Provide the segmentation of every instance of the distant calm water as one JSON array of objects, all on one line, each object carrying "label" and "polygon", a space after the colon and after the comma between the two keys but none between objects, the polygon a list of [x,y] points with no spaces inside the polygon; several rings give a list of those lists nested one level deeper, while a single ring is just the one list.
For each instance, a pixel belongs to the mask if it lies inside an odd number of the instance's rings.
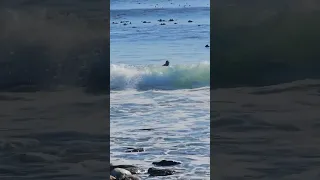
[{"label": "distant calm water", "polygon": [[[172,167],[181,173],[172,176],[151,178],[146,174],[139,174],[144,179],[178,179],[176,177],[192,179],[210,179],[210,145],[210,94],[210,49],[204,46],[210,42],[210,13],[209,0],[183,1],[127,1],[111,0],[111,78],[111,109],[110,113],[111,121],[111,162],[115,164],[132,164],[147,169],[152,166],[152,162],[164,159],[181,161],[182,165]],[[144,147],[146,152],[136,153],[124,153],[127,147]],[[170,67],[161,67],[165,60],[170,60]],[[141,129],[152,129],[148,132]],[[158,22],[162,18],[166,22]]]}]

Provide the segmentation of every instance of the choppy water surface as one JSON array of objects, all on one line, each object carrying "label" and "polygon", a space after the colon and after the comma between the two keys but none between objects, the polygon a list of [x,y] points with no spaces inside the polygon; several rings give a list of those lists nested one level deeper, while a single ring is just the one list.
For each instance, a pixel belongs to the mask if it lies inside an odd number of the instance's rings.
[{"label": "choppy water surface", "polygon": [[109,77],[109,71],[105,68],[109,58],[107,23],[104,19],[108,17],[103,2],[94,1],[86,2],[81,0],[67,1],[58,0],[54,1],[36,1],[21,0],[17,1],[1,1],[0,16],[0,47],[0,137],[0,179],[5,180],[31,179],[35,180],[52,179],[59,180],[106,179],[109,169],[109,129],[107,121],[109,116],[108,108],[110,95],[98,94],[94,96],[85,92],[104,92],[107,88],[106,82]]},{"label": "choppy water surface", "polygon": [[319,110],[320,80],[302,80],[295,82],[263,87],[251,88],[247,87],[243,88],[221,89],[213,91],[212,103],[215,108],[211,110],[213,118],[211,127],[213,135],[211,139],[213,143],[213,164],[215,172],[212,176],[212,179],[260,179],[264,180],[275,179],[318,179],[320,162],[319,158]]},{"label": "choppy water surface", "polygon": [[[209,1],[129,1],[119,1],[111,0],[111,54],[110,81],[111,93],[110,98],[111,104],[110,111],[111,125],[110,123],[111,135],[110,142],[111,160],[112,164],[131,164],[139,166],[146,170],[153,166],[152,162],[164,159],[180,161],[181,165],[170,167],[177,170],[177,174],[165,177],[148,177],[147,173],[138,174],[144,179],[162,179],[193,178],[209,179],[210,162],[210,113],[210,90],[210,58],[209,49],[204,46],[210,42],[210,32]],[[145,152],[135,153],[125,153],[126,147],[140,147],[145,148]],[[161,67],[165,60],[170,60],[170,67]],[[159,22],[158,19],[165,19],[165,22]]]}]

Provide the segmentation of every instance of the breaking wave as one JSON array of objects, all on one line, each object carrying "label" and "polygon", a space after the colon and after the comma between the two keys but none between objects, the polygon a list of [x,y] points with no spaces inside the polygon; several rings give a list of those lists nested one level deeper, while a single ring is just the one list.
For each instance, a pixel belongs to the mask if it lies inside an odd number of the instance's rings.
[{"label": "breaking wave", "polygon": [[102,17],[93,19],[74,13],[65,14],[66,12],[40,8],[21,10],[23,9],[8,9],[0,7],[0,14],[0,91],[4,91],[17,92],[54,90],[59,87],[82,87],[89,92],[107,92],[109,89],[109,62],[110,56],[109,43],[108,22]]},{"label": "breaking wave", "polygon": [[124,64],[110,64],[110,90],[116,90],[135,89],[139,90],[158,89],[166,90],[179,89],[186,89],[197,88],[201,87],[210,86],[210,62],[202,62],[197,64],[185,65],[174,65],[169,67],[155,66],[135,66]]}]

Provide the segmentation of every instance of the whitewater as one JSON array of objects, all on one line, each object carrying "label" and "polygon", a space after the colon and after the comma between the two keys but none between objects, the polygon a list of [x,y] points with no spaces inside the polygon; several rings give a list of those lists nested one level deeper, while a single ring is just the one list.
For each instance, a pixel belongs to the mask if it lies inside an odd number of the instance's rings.
[{"label": "whitewater", "polygon": [[111,64],[110,71],[110,85],[111,90],[137,89],[137,90],[160,89],[166,90],[173,89],[189,89],[203,87],[210,85],[210,62],[200,62],[202,63],[187,65],[177,65],[168,67],[158,66],[135,66],[123,64]]},{"label": "whitewater", "polygon": [[[210,12],[209,1],[159,1],[155,2],[139,1],[121,1],[111,0],[110,54],[111,58],[110,72],[110,158],[113,165],[125,164],[137,166],[145,170],[137,175],[143,179],[210,179],[210,53],[210,49],[204,46],[210,42]],[[176,170],[176,174],[169,176],[148,177],[147,168],[154,167],[151,162],[164,160],[180,161],[180,165],[167,168]],[[127,148],[144,148],[144,152],[126,153]],[[166,60],[170,60],[170,66],[166,67],[162,66]],[[160,25],[159,19],[165,19],[165,25]],[[144,20],[151,23],[143,23]],[[192,19],[192,23],[187,22]]]}]

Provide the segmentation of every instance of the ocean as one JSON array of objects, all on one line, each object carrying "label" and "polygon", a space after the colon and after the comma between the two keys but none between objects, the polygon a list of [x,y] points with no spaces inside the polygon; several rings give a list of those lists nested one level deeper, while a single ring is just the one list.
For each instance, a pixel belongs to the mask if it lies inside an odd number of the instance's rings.
[{"label": "ocean", "polygon": [[[178,173],[165,177],[148,177],[147,173],[143,172],[137,176],[147,179],[210,179],[210,48],[204,47],[210,44],[210,5],[208,0],[189,1],[129,1],[111,0],[110,5],[110,91],[110,155],[111,163],[115,165],[122,164],[136,165],[146,171],[149,167],[153,167],[152,162],[163,160],[172,160],[181,162],[181,164],[170,168],[175,169]],[[145,152],[131,153],[126,153],[126,148],[144,148]],[[170,63],[169,67],[162,66],[167,59]],[[159,22],[160,18],[165,21]]]},{"label": "ocean", "polygon": [[0,116],[0,179],[31,179],[35,180],[52,179],[69,180],[106,179],[109,171],[109,107],[109,94],[108,90],[109,72],[108,68],[109,62],[109,42],[108,21],[103,20],[109,16],[106,10],[107,5],[106,1],[94,2],[74,1],[70,2],[62,1],[23,1],[1,1],[0,15],[0,23],[4,26],[0,27],[0,38],[0,103],[1,107]]},{"label": "ocean", "polygon": [[302,1],[262,1],[250,0],[246,1],[218,0],[213,2],[212,7],[211,62],[211,101],[212,105],[211,112],[211,166],[213,170],[211,174],[211,179],[251,179],[255,180],[284,179],[290,180],[299,179],[319,179],[319,111],[319,77],[319,52],[315,42],[319,42],[318,30],[319,8],[318,4]]},{"label": "ocean", "polygon": [[[209,14],[208,2],[202,1],[179,1],[152,2],[111,1],[113,20],[116,24],[111,24],[111,66],[109,62],[109,35],[107,1],[74,0],[39,1],[20,0],[16,1],[1,1],[0,31],[5,33],[0,33],[0,107],[0,179],[12,179],[99,180],[109,178],[109,155],[113,164],[131,164],[146,170],[156,161],[163,159],[181,161],[181,165],[166,168],[174,168],[179,172],[172,176],[152,178],[142,172],[139,176],[143,179],[209,179],[209,149],[211,149],[211,179],[288,179],[319,179],[320,95],[319,51],[316,45],[319,40],[317,23],[320,13],[297,12],[283,11],[283,1],[265,1],[273,6],[280,6],[277,11],[254,0],[237,2],[237,6],[231,6],[227,0],[215,1],[212,27],[211,44],[211,85],[211,148],[209,148],[209,78],[209,48],[203,48],[209,41]],[[144,147],[146,152],[134,153],[125,153],[126,147]],[[157,19],[174,19],[161,26]],[[171,62],[170,67],[165,68],[161,66],[167,58]],[[109,109],[109,79],[111,83],[111,108]],[[109,154],[109,129],[111,133],[111,154]],[[123,25],[118,22],[130,20],[131,24]],[[109,110],[111,116],[111,130],[109,127]],[[152,23],[139,23],[144,20]],[[144,27],[149,31],[141,31]]]}]

